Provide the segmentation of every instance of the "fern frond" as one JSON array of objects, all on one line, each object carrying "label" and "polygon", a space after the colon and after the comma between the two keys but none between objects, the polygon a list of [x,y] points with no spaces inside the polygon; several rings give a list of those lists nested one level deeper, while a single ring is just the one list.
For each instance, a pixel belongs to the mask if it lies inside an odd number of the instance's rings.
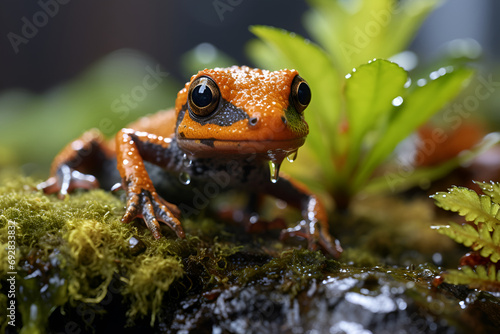
[{"label": "fern frond", "polygon": [[483,225],[479,225],[479,242],[477,246],[475,244],[472,248],[473,250],[477,250],[481,249],[480,255],[484,257],[490,257],[490,260],[495,263],[500,260],[500,226],[496,226],[493,231],[494,232],[489,232],[487,228]]},{"label": "fern frond", "polygon": [[462,225],[450,222],[450,225],[431,226],[431,228],[437,230],[440,234],[446,235],[455,241],[469,247],[473,245],[479,237],[478,232],[474,227],[468,224]]},{"label": "fern frond", "polygon": [[495,229],[492,233],[489,231],[485,224],[480,223],[477,230],[472,226],[468,224],[463,224],[463,225],[451,222],[450,225],[436,226],[431,226],[440,233],[446,235],[457,242],[469,247],[475,251],[480,251],[480,255],[486,258],[490,257],[490,260],[495,263],[500,260],[500,227]]},{"label": "fern frond", "polygon": [[488,195],[491,199],[493,202],[498,203],[500,204],[500,183],[491,181],[488,183],[486,182],[472,181],[480,187],[484,194]]},{"label": "fern frond", "polygon": [[465,266],[458,270],[450,270],[444,273],[443,274],[444,282],[457,285],[466,285],[470,288],[491,291],[500,291],[500,269],[498,272],[495,265],[491,265],[487,268],[481,265],[475,268],[475,270],[468,266]]},{"label": "fern frond", "polygon": [[454,187],[445,192],[439,192],[431,196],[435,201],[437,206],[450,211],[457,212],[459,215],[464,216],[467,221],[474,222],[475,224],[484,223],[487,225],[488,231],[493,231],[494,226],[500,225],[500,204],[492,202],[491,197],[484,195],[478,195],[475,191],[462,187]]}]

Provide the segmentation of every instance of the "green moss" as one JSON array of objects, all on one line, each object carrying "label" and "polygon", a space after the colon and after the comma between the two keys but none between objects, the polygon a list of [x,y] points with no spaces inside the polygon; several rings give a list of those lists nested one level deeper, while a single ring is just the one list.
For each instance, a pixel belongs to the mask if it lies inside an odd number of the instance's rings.
[{"label": "green moss", "polygon": [[[248,262],[259,264],[267,262],[270,256],[238,256],[242,249],[235,234],[224,230],[224,224],[209,218],[185,221],[184,225],[187,235],[185,239],[178,239],[167,226],[162,226],[165,237],[157,240],[152,237],[150,232],[141,221],[125,224],[119,222],[124,210],[124,204],[120,197],[101,190],[77,192],[62,200],[53,195],[48,196],[36,189],[36,180],[0,173],[0,237],[2,259],[7,249],[9,223],[16,225],[16,259],[15,268],[22,291],[16,301],[25,330],[46,328],[51,313],[60,306],[71,309],[81,304],[98,305],[109,294],[119,294],[127,302],[125,311],[129,319],[149,317],[151,325],[165,312],[165,303],[173,302],[171,295],[177,293],[177,297],[209,290],[217,286],[228,286],[234,283],[240,271],[247,266]],[[4,260],[0,266],[0,282],[5,285],[9,268]],[[0,302],[4,304],[7,300],[4,294],[0,294]],[[34,308],[37,316],[33,317]]]},{"label": "green moss", "polygon": [[143,315],[151,314],[151,325],[153,325],[156,317],[161,307],[164,295],[169,289],[172,283],[177,279],[181,278],[184,274],[183,266],[176,258],[172,257],[160,258],[152,256],[143,256],[139,262],[132,265],[130,269],[130,279],[126,280],[126,286],[123,292],[124,295],[129,297],[131,301],[131,307],[127,315],[133,318],[139,315]]},{"label": "green moss", "polygon": [[[0,237],[2,253],[7,251],[8,224],[16,224],[16,269],[22,292],[17,299],[24,326],[28,330],[35,328],[44,328],[49,317],[55,308],[68,302],[72,305],[76,302],[95,304],[101,302],[108,292],[109,284],[115,276],[126,282],[122,295],[130,297],[130,307],[129,312],[131,316],[151,314],[153,320],[160,307],[164,292],[168,290],[171,283],[184,275],[179,254],[188,253],[196,238],[185,240],[172,240],[165,238],[154,240],[147,229],[121,223],[120,219],[123,212],[123,203],[119,198],[101,190],[76,193],[61,201],[54,196],[46,196],[36,189],[36,183],[30,179],[18,177],[13,179],[3,179],[0,189]],[[135,256],[131,250],[128,241],[133,236],[142,240],[146,250]],[[9,271],[6,261],[2,261],[0,276],[4,285]],[[37,309],[37,317],[33,318],[33,309]],[[2,294],[0,301],[4,302],[6,297]]]},{"label": "green moss", "polygon": [[368,250],[360,248],[346,248],[342,254],[342,260],[348,263],[358,267],[373,267],[381,263],[381,259],[372,252]]},{"label": "green moss", "polygon": [[17,226],[16,241],[17,245],[31,247],[38,243],[42,237],[49,233],[55,234],[68,229],[66,222],[73,220],[83,220],[87,219],[109,223],[109,219],[118,218],[117,212],[123,206],[120,200],[100,190],[87,193],[82,193],[71,196],[62,201],[53,196],[45,196],[40,191],[36,191],[36,183],[30,179],[23,180],[19,178],[8,182],[0,190],[0,227],[5,227],[9,220],[15,222]]},{"label": "green moss", "polygon": [[[183,221],[187,238],[180,239],[166,226],[162,226],[163,237],[156,241],[141,221],[125,224],[119,222],[124,210],[124,202],[120,197],[101,190],[74,193],[63,201],[54,196],[46,196],[36,189],[36,181],[18,176],[0,180],[0,257],[5,258],[8,238],[8,226],[13,222],[16,226],[16,259],[14,263],[19,286],[24,291],[16,296],[18,311],[22,319],[24,332],[37,329],[40,333],[58,317],[66,321],[76,321],[83,325],[94,326],[98,318],[86,319],[78,311],[82,306],[90,309],[107,321],[119,313],[123,318],[121,326],[128,320],[130,325],[136,322],[153,327],[168,324],[174,313],[181,311],[189,299],[207,306],[222,292],[233,291],[232,287],[264,289],[281,292],[290,298],[299,298],[316,283],[322,282],[329,277],[364,277],[366,268],[375,267],[379,271],[393,275],[395,279],[418,281],[427,270],[400,269],[383,267],[383,254],[366,247],[355,246],[366,242],[357,234],[352,236],[352,242],[341,259],[346,265],[327,258],[322,253],[305,250],[289,249],[290,245],[278,241],[279,234],[272,232],[261,235],[245,234],[241,226],[234,226],[206,217]],[[5,292],[8,266],[4,260],[0,265],[0,280]],[[342,221],[348,230],[361,227],[357,219],[353,227]],[[0,294],[0,307],[9,301],[4,294]],[[112,315],[105,312],[120,306]],[[372,225],[361,231],[368,234]],[[3,320],[0,326],[5,327],[7,323]]]},{"label": "green moss", "polygon": [[120,229],[112,229],[97,220],[71,220],[67,222],[68,232],[64,235],[64,239],[67,240],[67,250],[70,263],[74,270],[71,270],[71,279],[68,288],[72,300],[80,300],[87,303],[99,303],[106,295],[107,289],[116,270],[117,272],[117,265],[114,260],[120,258],[120,251],[124,250],[126,246],[126,237],[130,232],[124,231]]}]

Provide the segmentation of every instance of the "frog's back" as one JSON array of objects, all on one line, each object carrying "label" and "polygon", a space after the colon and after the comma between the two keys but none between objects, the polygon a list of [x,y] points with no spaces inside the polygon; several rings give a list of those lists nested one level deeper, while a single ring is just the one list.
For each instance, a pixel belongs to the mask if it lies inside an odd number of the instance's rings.
[{"label": "frog's back", "polygon": [[130,128],[137,131],[141,131],[150,133],[167,138],[172,136],[175,132],[176,118],[176,114],[174,109],[167,110],[162,110],[157,112],[157,113],[145,116],[130,124],[125,127]]}]

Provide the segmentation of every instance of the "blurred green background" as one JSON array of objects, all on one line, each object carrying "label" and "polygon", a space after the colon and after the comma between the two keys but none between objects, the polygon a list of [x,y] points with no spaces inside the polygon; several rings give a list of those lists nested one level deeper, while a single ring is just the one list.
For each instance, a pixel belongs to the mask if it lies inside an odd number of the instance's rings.
[{"label": "blurred green background", "polygon": [[[142,115],[173,106],[176,93],[196,70],[206,66],[240,64],[253,65],[245,53],[247,43],[254,37],[248,30],[249,25],[262,24],[283,28],[309,38],[307,31],[303,28],[304,14],[309,7],[307,1],[221,0],[148,1],[141,3],[130,1],[41,0],[36,2],[3,1],[0,5],[0,159],[0,166],[21,166],[24,172],[42,177],[46,174],[51,160],[64,145],[87,129],[96,127],[109,136],[126,124]],[[500,4],[494,0],[474,2],[463,0],[447,1],[430,15],[410,47],[419,57],[419,63],[430,63],[444,53],[457,52],[471,58],[479,58],[474,65],[483,73],[500,79],[497,63],[500,52],[500,26],[494,15],[500,10]],[[499,124],[500,117],[496,111],[500,103],[497,93],[482,102],[478,111],[487,116],[491,124]],[[354,11],[357,1],[340,1]],[[463,48],[463,38],[470,44]]]}]

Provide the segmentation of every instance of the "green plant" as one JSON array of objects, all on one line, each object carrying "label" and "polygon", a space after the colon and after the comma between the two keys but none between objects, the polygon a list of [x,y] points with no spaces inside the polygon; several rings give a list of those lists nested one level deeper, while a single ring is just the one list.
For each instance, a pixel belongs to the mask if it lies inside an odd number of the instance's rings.
[{"label": "green plant", "polygon": [[464,217],[466,223],[460,224],[452,222],[446,225],[432,227],[442,234],[446,235],[461,244],[472,249],[474,256],[469,255],[461,261],[463,265],[459,270],[449,270],[443,274],[444,281],[453,284],[464,284],[472,288],[494,291],[500,291],[500,269],[499,265],[500,255],[500,183],[490,183],[476,182],[484,194],[479,195],[473,190],[462,187],[453,187],[446,192],[440,192],[433,195],[436,205],[446,210],[455,212]]},{"label": "green plant", "polygon": [[[305,116],[310,128],[308,139],[300,154],[306,156],[291,170],[292,174],[318,189],[328,190],[340,205],[347,205],[352,196],[363,190],[394,190],[416,185],[424,178],[431,179],[441,176],[478,152],[472,152],[437,167],[415,170],[410,173],[391,174],[391,179],[385,174],[374,176],[381,165],[386,162],[397,145],[455,97],[467,83],[473,74],[472,70],[458,63],[436,69],[424,80],[410,80],[406,71],[396,63],[386,60],[404,50],[421,23],[430,11],[440,4],[438,0],[401,1],[389,0],[329,1],[323,0],[310,0],[311,8],[305,15],[305,28],[318,44],[285,30],[264,26],[254,26],[250,29],[259,39],[251,41],[248,46],[248,54],[261,67],[275,69],[287,67],[297,69],[310,85],[314,96]],[[490,145],[491,141],[482,144]]]}]

